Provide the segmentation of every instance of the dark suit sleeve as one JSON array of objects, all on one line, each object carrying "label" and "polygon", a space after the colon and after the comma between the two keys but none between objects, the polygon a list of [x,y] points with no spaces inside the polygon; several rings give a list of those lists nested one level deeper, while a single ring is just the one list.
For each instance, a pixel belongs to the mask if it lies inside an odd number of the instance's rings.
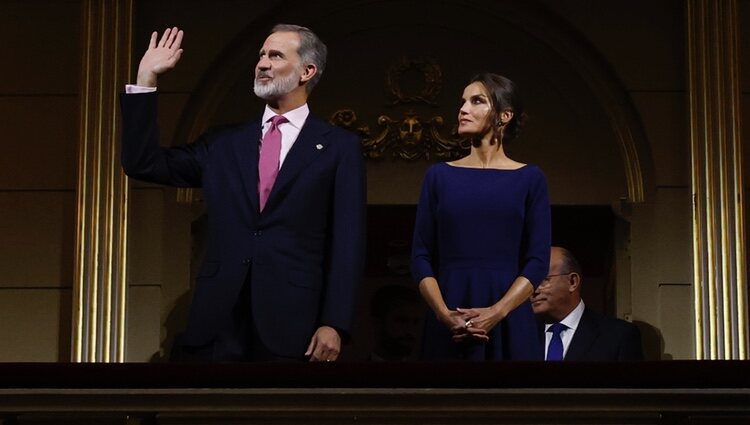
[{"label": "dark suit sleeve", "polygon": [[624,320],[605,316],[588,308],[585,308],[577,329],[568,349],[565,360],[578,361],[638,361],[643,360],[642,346],[639,329],[634,325]]},{"label": "dark suit sleeve", "polygon": [[623,361],[642,361],[644,358],[642,348],[641,338],[639,329],[631,323],[625,322],[627,325],[622,338],[622,344],[618,356],[618,360]]},{"label": "dark suit sleeve", "polygon": [[348,338],[355,310],[356,301],[361,283],[364,261],[366,200],[366,183],[365,170],[359,138],[346,132],[345,139],[338,141],[345,149],[337,167],[333,192],[330,241],[328,256],[326,289],[321,318],[321,324],[331,326],[338,330],[344,339]]},{"label": "dark suit sleeve", "polygon": [[157,120],[157,93],[144,93],[142,94],[123,94],[120,98],[123,131],[121,157],[121,161],[125,172],[130,177],[149,182],[181,187],[197,187],[201,185],[202,166],[208,152],[208,144],[205,137],[195,143],[171,148],[161,148],[159,141],[159,130]]}]

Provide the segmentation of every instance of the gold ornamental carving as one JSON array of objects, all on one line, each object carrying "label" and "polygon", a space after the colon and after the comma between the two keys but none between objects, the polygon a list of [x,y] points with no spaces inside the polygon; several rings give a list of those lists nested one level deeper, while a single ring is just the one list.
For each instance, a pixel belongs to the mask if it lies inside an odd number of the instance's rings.
[{"label": "gold ornamental carving", "polygon": [[[445,120],[440,114],[424,117],[415,111],[415,107],[411,106],[396,119],[386,114],[380,115],[374,128],[365,123],[360,123],[354,109],[348,108],[339,109],[330,116],[329,122],[358,134],[362,141],[363,155],[368,159],[381,159],[388,156],[408,161],[423,159],[453,160],[464,156],[470,147],[470,140],[458,137],[456,126],[448,130],[445,126]],[[438,106],[436,99],[442,88],[442,71],[439,65],[433,60],[425,58],[410,59],[403,57],[387,69],[385,79],[387,91],[393,96],[392,106],[423,104],[433,107]],[[422,79],[422,86],[417,88],[408,85],[403,76],[407,73],[418,73]]]},{"label": "gold ornamental carving", "polygon": [[420,159],[430,160],[435,159],[452,160],[463,156],[470,146],[470,141],[458,138],[455,128],[446,136],[440,133],[444,128],[444,119],[437,115],[425,120],[411,110],[403,113],[403,117],[399,119],[394,119],[385,114],[378,117],[377,124],[378,128],[374,131],[366,124],[358,125],[356,113],[351,109],[343,109],[335,112],[329,120],[331,124],[342,127],[358,134],[362,141],[363,153],[366,159],[382,159],[390,153],[392,157],[410,161]]},{"label": "gold ornamental carving", "polygon": [[[425,58],[409,59],[403,56],[399,61],[391,65],[387,71],[386,76],[386,86],[395,99],[392,104],[424,103],[435,106],[436,104],[435,100],[442,88],[442,71],[439,65],[433,60]],[[423,86],[415,93],[418,90],[407,90],[404,77],[408,72],[417,72],[423,77]]]}]

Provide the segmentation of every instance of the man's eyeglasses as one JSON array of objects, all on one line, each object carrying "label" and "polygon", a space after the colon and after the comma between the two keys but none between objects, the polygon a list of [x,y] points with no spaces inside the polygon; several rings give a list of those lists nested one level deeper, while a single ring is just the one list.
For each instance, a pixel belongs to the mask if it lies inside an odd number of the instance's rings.
[{"label": "man's eyeglasses", "polygon": [[543,280],[548,282],[549,281],[554,277],[570,275],[571,274],[575,272],[568,272],[566,273],[554,274],[546,276]]}]

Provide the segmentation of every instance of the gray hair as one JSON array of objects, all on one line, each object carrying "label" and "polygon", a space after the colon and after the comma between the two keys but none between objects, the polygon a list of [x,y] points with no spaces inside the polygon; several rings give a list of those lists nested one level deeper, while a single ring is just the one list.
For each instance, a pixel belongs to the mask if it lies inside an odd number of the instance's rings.
[{"label": "gray hair", "polygon": [[277,24],[272,28],[271,33],[282,32],[292,32],[297,33],[300,39],[300,45],[298,53],[303,64],[313,64],[317,67],[317,72],[308,82],[306,87],[308,94],[319,81],[322,76],[326,64],[327,48],[317,35],[308,28],[301,26],[290,24]]}]

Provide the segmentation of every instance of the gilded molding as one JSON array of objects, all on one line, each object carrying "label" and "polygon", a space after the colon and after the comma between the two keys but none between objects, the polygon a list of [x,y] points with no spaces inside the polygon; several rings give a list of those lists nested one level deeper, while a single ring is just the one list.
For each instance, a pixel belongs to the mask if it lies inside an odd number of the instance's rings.
[{"label": "gilded molding", "polygon": [[125,360],[125,337],[127,285],[126,280],[127,246],[128,182],[121,169],[119,159],[118,94],[126,82],[131,62],[132,0],[84,0],[82,4],[82,58],[79,156],[78,161],[76,255],[73,297],[72,349],[71,360],[77,362],[121,362]]},{"label": "gilded molding", "polygon": [[690,118],[691,178],[693,205],[693,265],[695,320],[694,324],[696,359],[747,359],[747,326],[744,206],[741,145],[737,13],[737,0],[686,0],[688,56],[688,97]]}]

